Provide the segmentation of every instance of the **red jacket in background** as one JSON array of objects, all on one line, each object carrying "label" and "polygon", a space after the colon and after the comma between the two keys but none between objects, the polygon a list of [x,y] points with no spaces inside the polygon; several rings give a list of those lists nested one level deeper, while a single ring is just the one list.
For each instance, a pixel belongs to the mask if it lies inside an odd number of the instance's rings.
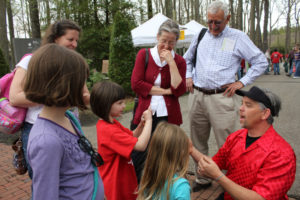
[{"label": "red jacket in background", "polygon": [[277,52],[273,52],[271,55],[271,59],[272,63],[279,63],[280,59],[282,58],[282,54],[280,54],[280,53],[276,51]]}]

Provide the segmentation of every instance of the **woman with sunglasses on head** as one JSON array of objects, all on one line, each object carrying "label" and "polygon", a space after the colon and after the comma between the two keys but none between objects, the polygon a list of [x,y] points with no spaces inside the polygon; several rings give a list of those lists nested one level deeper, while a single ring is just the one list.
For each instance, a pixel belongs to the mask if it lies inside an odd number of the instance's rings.
[{"label": "woman with sunglasses on head", "polygon": [[[29,61],[31,60],[32,54],[26,54],[16,66],[16,71],[11,85],[10,92],[10,103],[12,106],[16,106],[28,108],[24,124],[21,135],[22,139],[24,155],[27,163],[28,173],[31,179],[32,177],[32,171],[30,166],[28,165],[26,151],[27,153],[27,143],[30,131],[37,118],[38,115],[42,109],[42,105],[37,104],[26,99],[23,89],[24,84],[23,80],[26,75],[27,70]],[[76,23],[70,20],[62,20],[54,23],[48,28],[42,41],[42,46],[51,43],[55,43],[62,46],[72,50],[76,49],[81,29]],[[85,102],[89,102],[89,93],[86,86],[84,92]]]},{"label": "woman with sunglasses on head", "polygon": [[[135,91],[139,98],[139,102],[134,116],[133,123],[135,127],[139,124],[143,112],[150,106],[153,112],[153,116],[152,133],[155,129],[157,124],[161,121],[166,121],[170,123],[178,125],[182,124],[182,118],[178,98],[186,92],[185,78],[186,70],[186,64],[184,59],[173,51],[179,38],[180,32],[178,24],[172,20],[168,19],[159,28],[157,36],[157,45],[147,51],[144,49],[140,50],[137,55],[135,65],[132,73],[131,80],[132,89]],[[146,157],[146,151],[144,152],[133,152],[132,157],[139,182]],[[146,57],[148,57],[148,61],[147,63]]]},{"label": "woman with sunglasses on head", "polygon": [[83,92],[89,71],[88,66],[84,58],[76,52],[56,44],[47,44],[38,49],[33,55],[29,63],[24,85],[24,93],[27,99],[34,103],[44,105],[31,130],[28,142],[27,153],[29,163],[33,171],[32,187],[33,185],[33,199],[54,200],[52,199],[104,200],[104,195],[103,184],[96,167],[102,165],[100,155],[96,154],[88,141],[83,135],[81,127],[76,118],[68,109],[75,107],[82,109],[86,108],[82,92]]}]

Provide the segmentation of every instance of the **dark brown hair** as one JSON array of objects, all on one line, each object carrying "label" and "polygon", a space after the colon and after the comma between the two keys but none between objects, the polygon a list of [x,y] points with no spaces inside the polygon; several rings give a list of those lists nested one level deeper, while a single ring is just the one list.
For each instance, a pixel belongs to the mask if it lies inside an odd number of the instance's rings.
[{"label": "dark brown hair", "polygon": [[123,88],[119,85],[116,83],[109,81],[103,81],[95,84],[92,89],[90,99],[90,105],[92,110],[96,115],[104,120],[109,123],[111,123],[109,120],[109,116],[112,105],[114,103],[119,100],[124,99],[125,99],[125,92]]},{"label": "dark brown hair", "polygon": [[87,108],[86,107],[83,100],[83,88],[89,72],[88,65],[82,56],[78,53],[56,44],[47,44],[47,45],[40,47],[33,55],[29,63],[25,79],[24,91],[27,99],[34,102],[48,106],[64,107],[68,106],[72,107],[75,106],[81,109]]},{"label": "dark brown hair", "polygon": [[74,22],[70,20],[66,20],[66,19],[64,20],[56,21],[56,22],[50,25],[47,29],[42,41],[42,46],[49,43],[55,43],[55,40],[60,37],[64,35],[65,35],[67,30],[76,30],[80,33],[81,32],[81,28]]}]

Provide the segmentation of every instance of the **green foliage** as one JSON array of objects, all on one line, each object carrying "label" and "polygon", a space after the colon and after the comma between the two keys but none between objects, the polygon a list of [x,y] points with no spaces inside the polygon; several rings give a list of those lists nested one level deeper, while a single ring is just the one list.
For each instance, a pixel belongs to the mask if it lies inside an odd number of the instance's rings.
[{"label": "green foliage", "polygon": [[107,79],[105,75],[101,73],[94,69],[90,71],[90,74],[87,81],[87,86],[90,91],[91,89],[95,83],[96,83],[105,79]]},{"label": "green foliage", "polygon": [[285,52],[285,47],[280,45],[281,46],[271,47],[270,49],[271,53],[274,52],[275,49],[282,54],[286,53]]},{"label": "green foliage", "polygon": [[0,48],[0,77],[1,77],[8,73],[9,71],[9,66],[6,61],[2,51]]},{"label": "green foliage", "polygon": [[110,31],[109,27],[107,27],[100,25],[94,26],[92,26],[83,30],[77,50],[81,53],[87,58],[91,60],[90,64],[89,62],[90,69],[96,69],[101,72],[102,66],[102,60],[107,59],[108,59],[109,51],[109,47]]},{"label": "green foliage", "polygon": [[130,31],[134,23],[126,17],[123,13],[117,12],[115,16],[110,43],[109,69],[109,76],[112,81],[116,82],[122,86],[125,90],[127,94],[132,95],[133,93],[131,89],[131,82],[130,82],[132,70],[134,65],[136,52],[132,42],[131,32]]},{"label": "green foliage", "polygon": [[134,106],[134,100],[133,99],[131,100],[126,102],[126,104],[125,108],[123,112],[125,112],[125,113],[133,110]]}]

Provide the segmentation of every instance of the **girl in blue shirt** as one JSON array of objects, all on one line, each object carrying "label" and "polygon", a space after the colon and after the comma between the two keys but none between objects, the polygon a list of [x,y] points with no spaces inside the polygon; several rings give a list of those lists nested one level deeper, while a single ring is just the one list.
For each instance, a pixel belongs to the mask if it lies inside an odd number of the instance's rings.
[{"label": "girl in blue shirt", "polygon": [[190,186],[188,181],[185,177],[188,168],[189,160],[189,155],[192,148],[190,145],[189,139],[182,129],[178,126],[165,122],[161,122],[157,127],[150,142],[149,149],[142,177],[138,194],[138,200],[148,200],[152,199],[167,200],[190,200]]}]

